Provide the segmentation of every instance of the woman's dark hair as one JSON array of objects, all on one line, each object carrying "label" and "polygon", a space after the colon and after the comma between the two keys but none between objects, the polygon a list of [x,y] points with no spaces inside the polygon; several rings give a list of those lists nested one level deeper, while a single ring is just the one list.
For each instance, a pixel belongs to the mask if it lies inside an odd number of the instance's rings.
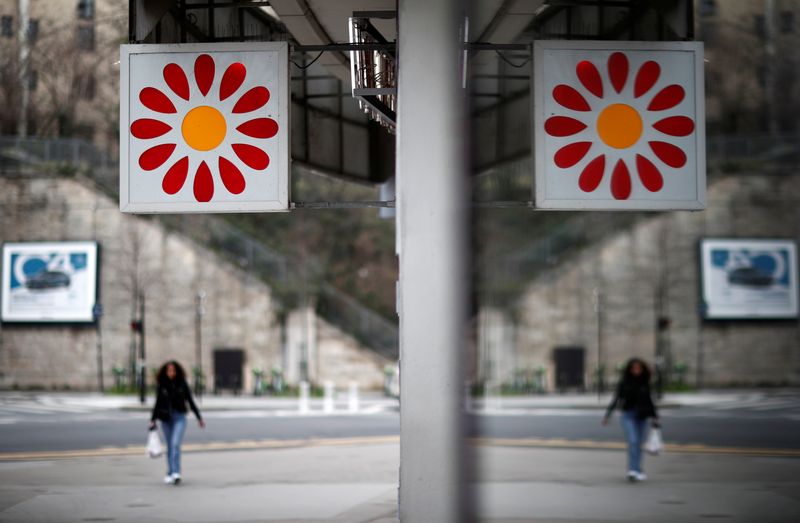
[{"label": "woman's dark hair", "polygon": [[[642,359],[634,357],[629,360],[625,366],[622,379],[628,381],[639,380],[649,384],[651,373],[649,367]],[[632,367],[638,363],[641,367],[642,371],[639,377],[632,376]]]},{"label": "woman's dark hair", "polygon": [[185,381],[185,372],[183,368],[177,361],[173,360],[169,360],[162,365],[157,374],[157,381],[159,385],[164,385],[170,380],[167,376],[167,368],[170,364],[174,366],[176,372],[175,381]]}]

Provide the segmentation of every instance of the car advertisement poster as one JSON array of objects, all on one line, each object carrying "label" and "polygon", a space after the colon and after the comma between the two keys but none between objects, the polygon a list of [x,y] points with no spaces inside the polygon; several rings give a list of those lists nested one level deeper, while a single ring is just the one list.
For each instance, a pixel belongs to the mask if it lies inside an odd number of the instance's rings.
[{"label": "car advertisement poster", "polygon": [[706,239],[701,242],[703,314],[708,319],[789,319],[798,317],[798,281],[796,244],[793,240],[751,239]]},{"label": "car advertisement poster", "polygon": [[7,243],[3,245],[2,270],[2,322],[50,322],[89,323],[94,320],[92,311],[96,301],[97,271],[97,242],[45,242],[39,243]]}]

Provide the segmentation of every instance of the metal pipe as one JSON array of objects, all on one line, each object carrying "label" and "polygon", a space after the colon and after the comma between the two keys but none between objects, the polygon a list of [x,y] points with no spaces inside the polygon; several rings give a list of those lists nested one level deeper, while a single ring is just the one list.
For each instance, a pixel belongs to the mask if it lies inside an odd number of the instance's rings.
[{"label": "metal pipe", "polygon": [[[366,42],[368,43],[339,43],[312,45],[292,45],[292,51],[303,52],[338,51],[391,51],[395,50],[396,44],[392,43]],[[465,49],[472,51],[530,51],[530,44],[501,44],[477,42],[462,44]]]},{"label": "metal pipe", "polygon": [[338,209],[361,208],[395,208],[395,201],[340,201],[338,202],[290,202],[290,209]]}]

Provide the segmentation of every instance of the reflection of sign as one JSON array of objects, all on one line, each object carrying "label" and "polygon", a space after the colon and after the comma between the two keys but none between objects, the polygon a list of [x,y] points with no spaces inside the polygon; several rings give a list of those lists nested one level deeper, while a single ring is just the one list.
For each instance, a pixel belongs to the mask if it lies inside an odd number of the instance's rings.
[{"label": "reflection of sign", "polygon": [[783,240],[709,240],[703,240],[701,247],[704,313],[707,318],[793,318],[798,316],[798,287],[796,245],[793,241]]},{"label": "reflection of sign", "polygon": [[535,180],[536,206],[540,208],[565,209],[700,209],[705,208],[705,162],[702,43],[672,42],[592,42],[538,41],[534,51],[534,105],[536,173]]},{"label": "reflection of sign", "polygon": [[55,322],[91,322],[94,318],[92,312],[96,294],[97,244],[93,242],[63,242],[59,243],[7,243],[3,247],[2,294],[2,321]]},{"label": "reflection of sign", "polygon": [[284,210],[288,208],[289,137],[288,128],[288,47],[285,42],[249,44],[138,45],[121,46],[121,152],[120,205],[123,212],[222,212]]}]

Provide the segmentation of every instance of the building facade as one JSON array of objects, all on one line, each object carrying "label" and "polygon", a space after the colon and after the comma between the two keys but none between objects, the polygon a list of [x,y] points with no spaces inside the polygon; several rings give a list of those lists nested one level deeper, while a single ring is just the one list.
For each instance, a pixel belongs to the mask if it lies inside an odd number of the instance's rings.
[{"label": "building facade", "polygon": [[52,1],[30,0],[1,0],[0,5],[0,121],[0,134],[84,139],[95,143],[112,156],[116,153],[118,138],[118,76],[119,44],[124,42],[127,29],[127,2],[120,0],[62,0]]}]

